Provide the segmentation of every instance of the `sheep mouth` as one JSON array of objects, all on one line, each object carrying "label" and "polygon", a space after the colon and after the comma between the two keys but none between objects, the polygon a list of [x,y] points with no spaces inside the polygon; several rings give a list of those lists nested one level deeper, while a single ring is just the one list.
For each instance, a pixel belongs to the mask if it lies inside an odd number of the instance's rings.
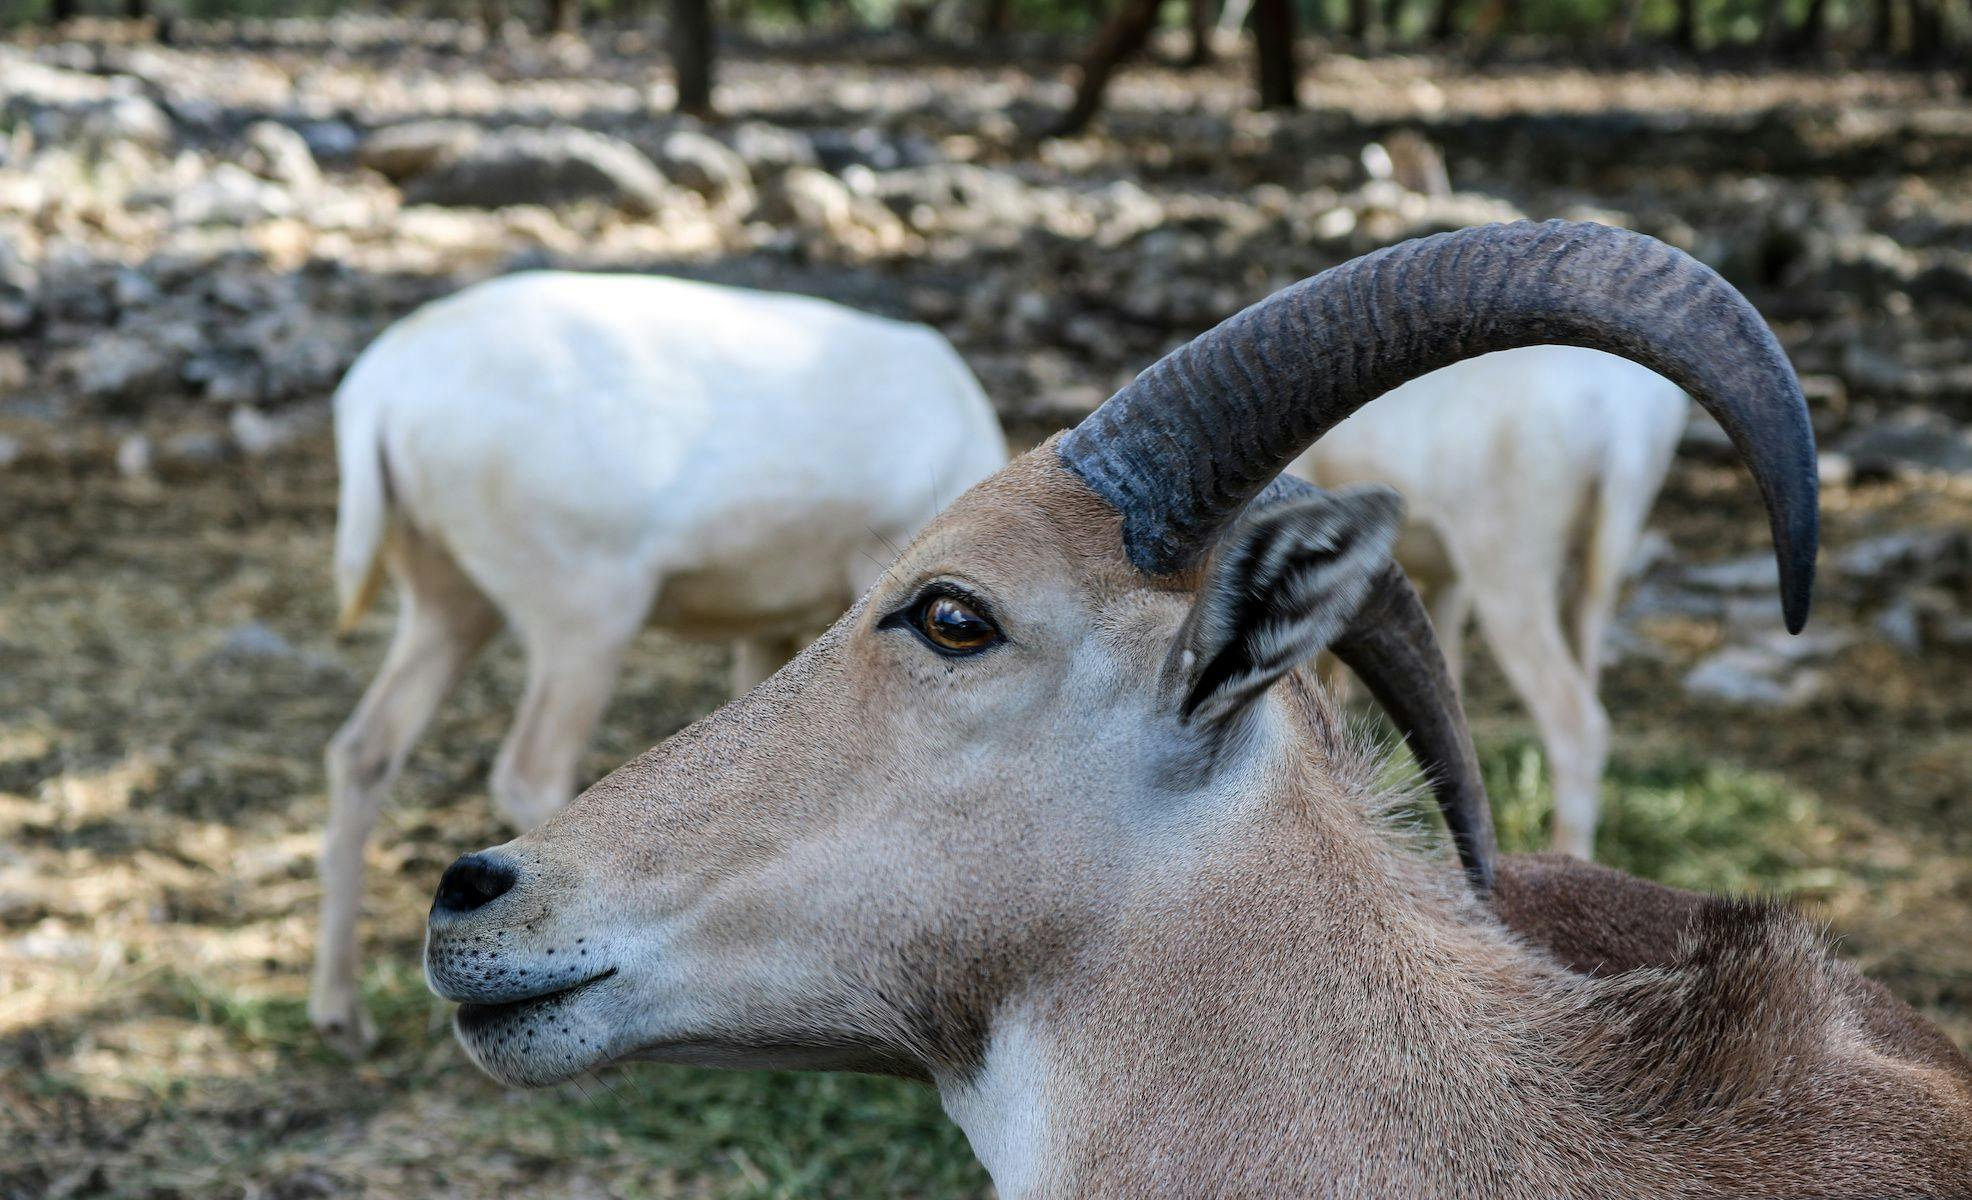
[{"label": "sheep mouth", "polygon": [[468,1001],[460,1003],[455,1019],[462,1032],[469,1032],[570,1002],[581,992],[617,975],[617,968],[612,967],[572,984],[553,988],[522,997],[490,1002]]}]

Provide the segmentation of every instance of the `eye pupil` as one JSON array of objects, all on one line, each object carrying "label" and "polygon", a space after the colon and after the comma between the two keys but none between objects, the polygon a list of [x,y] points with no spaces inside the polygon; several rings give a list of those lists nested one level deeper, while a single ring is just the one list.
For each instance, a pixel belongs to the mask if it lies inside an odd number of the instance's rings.
[{"label": "eye pupil", "polygon": [[992,624],[961,600],[948,594],[932,597],[921,609],[920,628],[935,644],[954,650],[972,650],[982,648],[995,639],[996,632]]}]

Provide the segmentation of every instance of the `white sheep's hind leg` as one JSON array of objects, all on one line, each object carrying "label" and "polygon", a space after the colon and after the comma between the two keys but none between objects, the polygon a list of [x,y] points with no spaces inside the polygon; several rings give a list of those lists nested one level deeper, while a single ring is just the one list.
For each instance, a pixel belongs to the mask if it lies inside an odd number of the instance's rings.
[{"label": "white sheep's hind leg", "polygon": [[524,832],[540,824],[566,804],[574,792],[576,770],[610,698],[625,651],[638,630],[645,605],[629,603],[619,605],[599,604],[596,611],[633,614],[637,620],[606,623],[574,618],[522,631],[528,659],[528,682],[513,725],[496,758],[490,789],[496,811],[511,827]]},{"label": "white sheep's hind leg", "polygon": [[1435,632],[1444,656],[1450,678],[1455,685],[1462,684],[1465,636],[1471,619],[1473,604],[1471,590],[1462,578],[1456,578],[1435,588],[1429,599],[1429,610]]},{"label": "white sheep's hind leg", "polygon": [[500,626],[499,613],[443,553],[405,529],[394,533],[386,553],[400,589],[400,621],[382,668],[349,719],[331,741],[325,756],[329,784],[330,814],[320,856],[322,894],[315,962],[308,1008],[312,1024],[332,1047],[350,1057],[360,1056],[374,1042],[374,1030],[360,1003],[357,977],[365,847],[382,801],[421,731],[471,659]]},{"label": "white sheep's hind leg", "polygon": [[1575,661],[1562,631],[1551,588],[1540,586],[1526,573],[1503,572],[1500,579],[1473,582],[1474,597],[1481,625],[1505,675],[1534,718],[1546,750],[1555,799],[1553,848],[1579,858],[1591,859],[1609,738],[1608,720],[1591,683]]}]

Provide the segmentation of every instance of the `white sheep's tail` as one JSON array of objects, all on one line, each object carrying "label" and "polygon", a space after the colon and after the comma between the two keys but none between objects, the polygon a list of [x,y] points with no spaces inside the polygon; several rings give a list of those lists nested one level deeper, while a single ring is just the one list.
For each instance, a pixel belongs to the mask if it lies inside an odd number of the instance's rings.
[{"label": "white sheep's tail", "polygon": [[1576,659],[1594,681],[1597,676],[1604,648],[1602,642],[1622,588],[1632,568],[1652,508],[1668,472],[1678,431],[1682,428],[1683,406],[1677,407],[1675,420],[1664,437],[1642,438],[1614,453],[1588,496],[1582,522],[1584,536],[1572,592],[1564,601],[1571,622]]},{"label": "white sheep's tail", "polygon": [[339,636],[350,632],[376,599],[384,574],[383,552],[389,516],[389,488],[384,466],[377,404],[344,404],[339,395],[334,417],[340,485],[334,557],[334,575],[339,607],[336,630]]}]

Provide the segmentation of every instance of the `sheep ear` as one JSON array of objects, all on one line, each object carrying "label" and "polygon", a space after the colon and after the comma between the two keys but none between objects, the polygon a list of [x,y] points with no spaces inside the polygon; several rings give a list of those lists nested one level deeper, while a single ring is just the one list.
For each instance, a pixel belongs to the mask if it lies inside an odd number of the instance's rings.
[{"label": "sheep ear", "polygon": [[1404,516],[1401,498],[1390,488],[1371,485],[1315,494],[1253,513],[1221,538],[1200,594],[1178,635],[1166,664],[1167,694],[1176,699],[1178,718],[1187,726],[1219,734],[1239,718],[1275,682],[1326,647],[1346,630],[1389,561]]}]

